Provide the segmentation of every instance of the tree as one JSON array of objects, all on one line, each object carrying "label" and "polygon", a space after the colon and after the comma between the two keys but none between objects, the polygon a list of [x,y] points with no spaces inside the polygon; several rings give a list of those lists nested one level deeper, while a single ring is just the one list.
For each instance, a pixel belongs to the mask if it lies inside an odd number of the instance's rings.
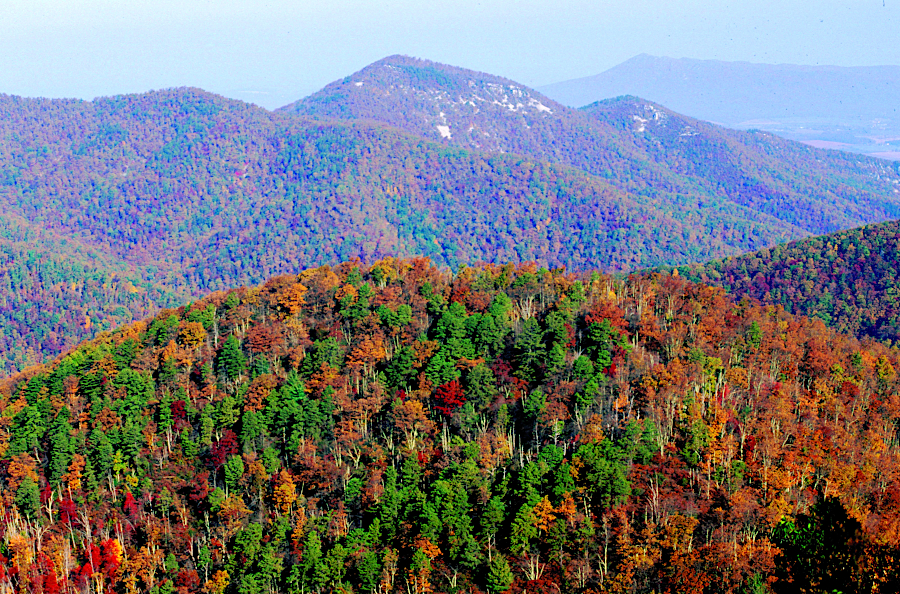
[{"label": "tree", "polygon": [[369,550],[364,552],[357,565],[358,582],[362,590],[369,592],[375,592],[378,587],[381,570],[381,565],[378,554],[374,551]]},{"label": "tree", "polygon": [[607,438],[598,443],[594,442],[581,445],[573,457],[573,465],[581,469],[579,473],[587,492],[592,495],[592,499],[604,509],[609,508],[625,501],[631,495],[631,486],[627,478],[627,472],[622,453]]},{"label": "tree", "polygon": [[291,475],[287,470],[283,469],[279,472],[276,484],[273,489],[273,497],[276,505],[280,512],[286,515],[290,514],[291,508],[297,497],[295,481]]},{"label": "tree", "polygon": [[470,370],[466,378],[466,400],[472,403],[476,410],[480,412],[492,404],[497,394],[496,379],[494,373],[490,368],[483,364],[479,364]]},{"label": "tree", "polygon": [[515,580],[508,562],[504,556],[500,555],[495,555],[490,563],[488,568],[487,583],[488,591],[492,594],[497,594],[507,591]]},{"label": "tree", "polygon": [[865,544],[865,537],[859,522],[850,516],[838,499],[830,497],[822,499],[814,505],[809,514],[799,514],[795,521],[785,519],[776,528],[773,535],[773,541],[783,552],[776,557],[776,575],[780,578],[774,585],[775,592],[842,592],[855,591],[859,583],[859,561]]},{"label": "tree", "polygon": [[464,404],[466,400],[458,380],[454,380],[438,387],[435,393],[435,410],[449,417],[456,410]]},{"label": "tree", "polygon": [[223,467],[225,476],[226,485],[231,489],[235,489],[244,472],[244,464],[242,458],[237,455],[233,455],[227,459]]},{"label": "tree", "polygon": [[30,475],[26,475],[23,479],[16,491],[15,500],[16,505],[22,515],[31,520],[36,519],[40,511],[40,491],[37,484]]},{"label": "tree", "polygon": [[304,545],[302,559],[298,567],[299,575],[299,581],[303,590],[310,591],[316,591],[325,586],[325,581],[327,577],[322,569],[322,551],[320,538],[316,530],[310,530],[307,535]]},{"label": "tree", "polygon": [[521,334],[517,337],[514,348],[514,354],[517,367],[517,376],[527,382],[534,382],[538,380],[545,365],[544,359],[546,350],[543,340],[543,333],[537,320],[533,317],[526,320]]},{"label": "tree", "polygon": [[35,450],[38,446],[46,431],[46,426],[43,418],[37,406],[27,405],[13,417],[13,425],[9,453],[13,455]]},{"label": "tree", "polygon": [[435,385],[441,385],[446,384],[458,379],[460,377],[460,373],[456,366],[456,361],[449,347],[443,346],[432,356],[427,365],[425,371],[426,377]]},{"label": "tree", "polygon": [[217,370],[229,380],[233,381],[239,379],[246,369],[246,359],[241,351],[240,344],[236,336],[232,334],[225,341],[222,348],[217,357]]},{"label": "tree", "polygon": [[50,447],[49,478],[54,484],[58,483],[67,470],[72,458],[72,450],[70,440],[70,436],[72,428],[68,421],[69,413],[68,408],[64,407],[58,413],[51,432],[50,439]]},{"label": "tree", "polygon": [[503,350],[504,342],[508,330],[497,323],[493,315],[487,313],[480,317],[472,339],[479,354],[483,354],[492,357]]},{"label": "tree", "polygon": [[538,530],[536,520],[533,513],[533,506],[526,502],[521,506],[512,523],[510,534],[510,551],[516,555],[523,555],[527,554],[532,540],[538,537]]},{"label": "tree", "polygon": [[179,336],[181,342],[190,348],[195,349],[203,343],[207,336],[206,329],[202,323],[198,322],[189,321],[184,323]]},{"label": "tree", "polygon": [[411,346],[403,345],[399,350],[395,351],[393,358],[389,361],[385,370],[385,377],[388,383],[388,387],[393,391],[404,389],[408,389],[408,387],[415,377],[416,372],[413,367],[415,360],[415,352]]},{"label": "tree", "polygon": [[90,460],[92,464],[94,472],[102,478],[112,469],[114,452],[112,444],[106,434],[97,427],[90,433],[89,443],[92,456]]}]

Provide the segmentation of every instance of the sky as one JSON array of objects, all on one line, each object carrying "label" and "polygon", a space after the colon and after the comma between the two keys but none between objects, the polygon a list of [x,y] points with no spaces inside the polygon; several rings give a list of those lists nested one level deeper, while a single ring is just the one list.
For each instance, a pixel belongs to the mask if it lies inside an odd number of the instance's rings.
[{"label": "sky", "polygon": [[670,57],[839,66],[900,65],[900,0],[555,0],[316,0],[0,0],[0,93],[36,97],[94,97],[180,86],[193,86],[272,109],[297,100],[390,54],[404,54],[500,75],[532,87],[597,74],[641,53]]}]

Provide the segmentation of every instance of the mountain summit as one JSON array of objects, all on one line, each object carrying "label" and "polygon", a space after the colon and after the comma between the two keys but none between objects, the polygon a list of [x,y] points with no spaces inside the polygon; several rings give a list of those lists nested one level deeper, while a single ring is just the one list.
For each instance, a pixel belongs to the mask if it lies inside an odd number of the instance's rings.
[{"label": "mountain summit", "polygon": [[508,79],[411,57],[395,55],[383,59],[342,80],[331,83],[317,93],[284,107],[280,111],[320,118],[376,120],[418,134],[430,140],[470,148],[501,152],[515,152],[517,141],[509,136],[509,128],[528,128],[545,125],[547,120],[555,120],[567,109],[537,92]]},{"label": "mountain summit", "polygon": [[[634,96],[598,102],[576,110],[555,102],[535,90],[500,77],[415,58],[393,56],[381,60],[307,98],[282,109],[286,112],[322,119],[348,119],[380,122],[443,144],[482,151],[520,154],[527,158],[577,168],[651,204],[652,208],[686,217],[698,216],[706,230],[741,227],[749,221],[765,229],[741,234],[746,244],[758,233],[767,235],[777,229],[784,239],[831,232],[900,216],[900,197],[897,193],[898,172],[884,162],[813,149],[763,132],[730,130],[677,113],[659,104]],[[655,64],[657,59],[647,56],[635,58],[638,63]]]}]

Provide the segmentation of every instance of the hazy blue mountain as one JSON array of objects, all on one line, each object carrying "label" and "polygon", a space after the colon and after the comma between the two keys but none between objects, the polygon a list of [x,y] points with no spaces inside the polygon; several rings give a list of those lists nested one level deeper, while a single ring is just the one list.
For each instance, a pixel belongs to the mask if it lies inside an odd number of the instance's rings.
[{"label": "hazy blue mountain", "polygon": [[870,153],[888,153],[900,151],[900,116],[897,99],[900,94],[900,66],[855,67],[779,65],[658,57],[642,54],[599,74],[540,87],[539,91],[564,104],[575,107],[622,95],[637,95],[684,114],[736,128],[756,128],[771,131],[791,139],[816,142],[826,148],[845,148]]}]

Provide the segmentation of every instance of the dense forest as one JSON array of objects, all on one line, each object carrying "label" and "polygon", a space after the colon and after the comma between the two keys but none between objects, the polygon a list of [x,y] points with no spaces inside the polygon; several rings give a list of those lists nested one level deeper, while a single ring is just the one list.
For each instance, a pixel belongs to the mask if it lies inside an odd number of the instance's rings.
[{"label": "dense forest", "polygon": [[[46,251],[108,276],[125,270],[136,286],[153,287],[148,293],[184,295],[261,281],[270,276],[311,264],[334,263],[357,255],[370,260],[386,254],[425,255],[452,267],[477,261],[538,260],[555,265],[583,266],[590,262],[618,270],[718,256],[797,236],[798,232],[729,214],[662,210],[647,199],[622,193],[601,179],[573,169],[512,156],[477,154],[437,147],[396,131],[355,124],[311,124],[191,90],[85,102],[7,100],[9,117],[3,120],[9,137],[27,123],[45,122],[21,137],[19,151],[10,151],[0,178],[0,202],[8,242],[27,246],[30,236],[51,236]],[[32,335],[16,335],[21,322],[2,311],[2,369],[9,372],[35,352],[33,363],[60,352],[58,341],[37,324]],[[23,299],[12,287],[23,283],[33,288],[24,307],[39,312],[55,310],[46,281],[30,263],[15,260],[27,278],[8,286],[7,300]],[[93,324],[109,318],[123,303],[99,299]],[[57,247],[68,240],[100,255],[98,261]],[[63,336],[61,346],[72,347],[82,335]]]},{"label": "dense forest", "polygon": [[7,376],[16,370],[41,362],[44,358],[68,350],[99,332],[111,330],[130,322],[151,316],[161,308],[179,305],[190,301],[190,291],[183,289],[175,294],[141,278],[132,266],[109,257],[75,240],[64,238],[36,228],[23,219],[16,217],[0,217],[0,375]]},{"label": "dense forest", "polygon": [[798,241],[753,253],[691,266],[678,267],[678,271],[687,278],[724,287],[737,299],[747,296],[784,307],[787,311],[818,318],[840,331],[896,343],[900,338],[900,233],[900,223],[894,221]]},{"label": "dense forest", "polygon": [[900,576],[899,351],[828,329],[821,320],[793,316],[779,306],[729,300],[724,291],[666,273],[622,278],[521,265],[462,267],[454,277],[428,261],[385,258],[367,266],[357,260],[275,277],[260,286],[223,291],[97,337],[55,361],[0,383],[1,588],[29,592],[263,593],[268,592],[527,592],[897,592]]},{"label": "dense forest", "polygon": [[[258,284],[271,276],[357,257],[369,263],[386,256],[425,256],[453,270],[480,262],[537,261],[551,269],[629,271],[661,265],[678,265],[725,257],[812,235],[900,217],[900,175],[888,162],[813,149],[765,135],[730,132],[686,118],[634,98],[573,111],[506,79],[409,58],[392,56],[284,110],[275,113],[190,88],[84,101],[31,99],[0,95],[0,238],[8,265],[0,286],[0,375],[50,359],[92,333],[225,287]],[[30,248],[26,236],[43,238],[36,249]],[[81,298],[64,290],[64,283],[79,288]]]}]

